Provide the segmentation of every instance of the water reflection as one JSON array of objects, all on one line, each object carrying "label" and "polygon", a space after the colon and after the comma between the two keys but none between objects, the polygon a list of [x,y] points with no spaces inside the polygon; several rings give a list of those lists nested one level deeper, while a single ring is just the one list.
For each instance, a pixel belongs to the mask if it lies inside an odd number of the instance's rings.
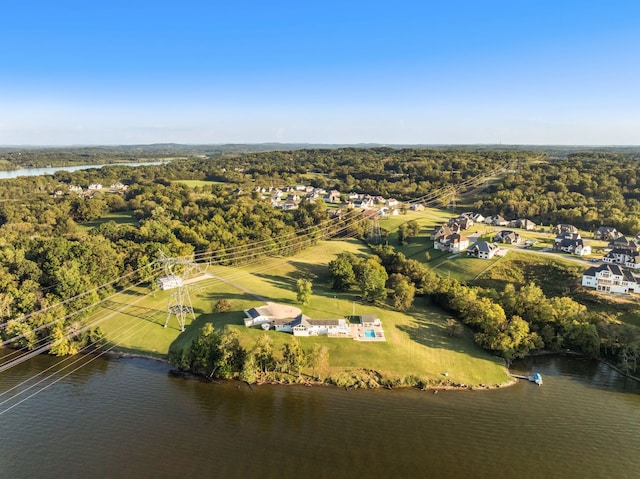
[{"label": "water reflection", "polygon": [[[540,357],[516,364],[522,371],[539,370],[546,379],[542,388],[525,381],[506,389],[486,391],[443,391],[437,394],[412,390],[346,391],[335,387],[253,386],[230,382],[207,383],[168,376],[166,364],[137,359],[96,361],[0,418],[0,466],[3,477],[196,477],[325,477],[329,478],[384,477],[633,477],[640,466],[640,396],[637,385],[629,386],[620,375],[596,362],[559,357]],[[0,375],[0,393],[10,385],[53,363],[51,358],[40,357]]]}]

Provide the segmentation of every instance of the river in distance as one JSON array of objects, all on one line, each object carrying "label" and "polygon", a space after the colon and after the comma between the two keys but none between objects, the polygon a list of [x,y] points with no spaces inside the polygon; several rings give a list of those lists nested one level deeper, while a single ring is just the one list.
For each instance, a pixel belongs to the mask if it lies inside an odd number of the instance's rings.
[{"label": "river in distance", "polygon": [[166,161],[135,162],[121,163],[86,165],[63,166],[57,167],[23,168],[9,171],[0,171],[0,180],[5,179],[12,179],[24,176],[33,176],[52,175],[59,171],[65,171],[70,172],[95,168],[98,169],[107,166],[132,166],[155,165],[165,163]]},{"label": "river in distance", "polygon": [[540,371],[544,377],[543,387],[522,380],[515,386],[495,390],[426,392],[413,390],[346,390],[334,387],[252,386],[234,382],[208,383],[169,376],[167,364],[143,359],[109,359],[87,357],[72,365],[41,355],[0,374],[0,478],[68,478],[72,477],[163,478],[183,477],[258,478],[419,478],[640,478],[640,386],[596,361],[566,357],[540,357],[518,364],[513,372]]}]

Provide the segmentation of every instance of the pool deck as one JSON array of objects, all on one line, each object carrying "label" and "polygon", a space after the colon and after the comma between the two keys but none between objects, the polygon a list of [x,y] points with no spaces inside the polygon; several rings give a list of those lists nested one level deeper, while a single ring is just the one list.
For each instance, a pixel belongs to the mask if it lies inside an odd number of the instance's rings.
[{"label": "pool deck", "polygon": [[[365,327],[359,324],[350,324],[350,334],[354,340],[360,341],[375,342],[386,341],[386,337],[384,335],[384,329],[380,326],[369,326]],[[370,337],[365,335],[365,331],[369,330],[375,332],[375,337]]]}]

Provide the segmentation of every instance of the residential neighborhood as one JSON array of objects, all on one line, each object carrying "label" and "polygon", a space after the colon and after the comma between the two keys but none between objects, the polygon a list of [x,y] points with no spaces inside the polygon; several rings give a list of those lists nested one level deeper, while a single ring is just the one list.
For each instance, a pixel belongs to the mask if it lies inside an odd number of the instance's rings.
[{"label": "residential neighborhood", "polygon": [[[455,255],[465,253],[467,257],[486,260],[505,255],[511,248],[530,249],[537,241],[523,238],[523,233],[540,231],[540,225],[525,217],[508,219],[500,215],[485,216],[478,212],[467,211],[435,227],[430,236],[434,250]],[[328,191],[324,189],[306,185],[296,185],[287,187],[256,187],[253,192],[268,198],[273,207],[288,210],[296,210],[302,201],[314,201],[321,199],[328,204],[338,205],[342,208],[355,208],[364,210],[366,216],[372,219],[385,218],[409,211],[417,212],[424,211],[425,207],[421,203],[404,204],[393,198],[350,192],[344,194],[335,189]],[[606,279],[595,281],[594,267],[590,267],[585,274],[582,285],[602,291],[628,294],[635,291],[629,280],[634,278],[625,268],[633,271],[640,268],[640,248],[636,239],[629,240],[613,227],[602,226],[593,232],[593,241],[609,241],[601,259],[604,265],[618,266],[617,272],[623,271],[625,287],[615,284],[605,288]],[[328,334],[333,335],[347,334],[347,324],[335,319],[310,319],[300,313],[294,317],[282,319],[273,317],[265,322],[275,329],[298,335]],[[581,258],[588,257],[594,262],[592,246],[582,237],[577,227],[571,224],[563,223],[549,226],[548,233],[554,236],[550,247],[542,250]],[[493,232],[487,237],[487,228]],[[259,319],[251,324],[260,324]]]}]

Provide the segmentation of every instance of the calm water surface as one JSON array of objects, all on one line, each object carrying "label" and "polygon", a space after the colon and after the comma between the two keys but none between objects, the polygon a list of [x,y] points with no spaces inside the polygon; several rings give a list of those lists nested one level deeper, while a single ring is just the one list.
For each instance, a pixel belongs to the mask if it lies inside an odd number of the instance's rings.
[{"label": "calm water surface", "polygon": [[597,362],[564,357],[540,358],[519,364],[516,372],[540,371],[545,381],[541,388],[529,382],[495,391],[443,391],[437,394],[408,390],[347,391],[329,387],[247,386],[234,383],[206,383],[167,376],[168,366],[143,359],[95,360],[54,384],[60,373],[38,385],[51,387],[11,409],[7,409],[37,389],[12,397],[31,383],[10,389],[60,360],[41,356],[0,374],[0,477],[22,478],[101,477],[197,477],[350,478],[361,477],[622,478],[640,478],[640,387]]},{"label": "calm water surface", "polygon": [[101,168],[104,166],[132,166],[155,165],[164,163],[166,161],[154,161],[150,162],[141,162],[119,163],[106,164],[86,165],[79,165],[64,167],[53,167],[31,168],[25,168],[8,171],[0,171],[0,179],[10,179],[17,178],[21,176],[31,176],[52,175],[59,171],[65,171],[70,172],[95,168]]}]

